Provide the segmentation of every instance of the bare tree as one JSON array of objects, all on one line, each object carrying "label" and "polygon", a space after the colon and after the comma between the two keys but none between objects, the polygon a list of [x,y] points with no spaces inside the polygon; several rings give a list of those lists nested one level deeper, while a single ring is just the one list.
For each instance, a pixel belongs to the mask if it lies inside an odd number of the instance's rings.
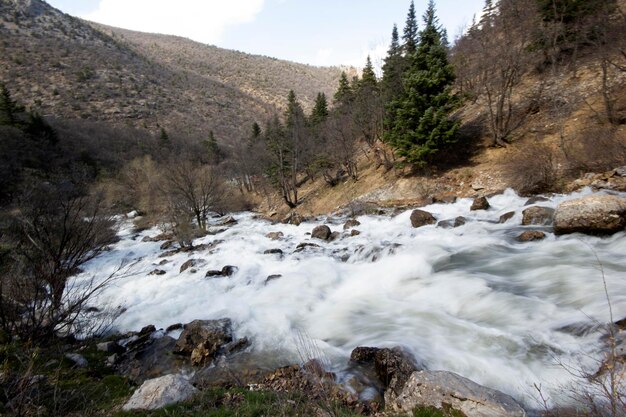
[{"label": "bare tree", "polygon": [[193,218],[200,229],[206,232],[207,226],[207,221],[209,213],[216,210],[223,196],[223,187],[220,179],[212,166],[196,164],[184,158],[181,160],[174,160],[168,165],[165,177],[165,192],[169,202],[168,206],[177,223],[181,227],[189,226],[189,218]]},{"label": "bare tree", "polygon": [[532,35],[537,17],[536,6],[533,0],[501,0],[498,4],[498,12],[485,15],[478,26],[471,29],[464,44],[469,51],[463,51],[460,43],[456,51],[456,62],[462,62],[466,69],[462,78],[466,84],[466,89],[474,90],[485,97],[488,114],[488,124],[494,146],[505,146],[511,133],[520,126],[526,113],[515,108],[514,101],[514,92],[522,77],[533,61],[533,54],[528,51],[533,40]]},{"label": "bare tree", "polygon": [[106,280],[98,283],[92,281],[78,288],[67,288],[68,278],[79,272],[82,265],[97,256],[116,240],[112,219],[102,213],[100,207],[101,199],[79,194],[71,183],[65,182],[58,184],[45,183],[32,188],[20,201],[18,210],[12,219],[12,230],[5,238],[12,248],[10,258],[0,276],[0,325],[11,334],[34,339],[48,337],[63,328],[69,328],[83,310],[85,303],[106,284]]}]

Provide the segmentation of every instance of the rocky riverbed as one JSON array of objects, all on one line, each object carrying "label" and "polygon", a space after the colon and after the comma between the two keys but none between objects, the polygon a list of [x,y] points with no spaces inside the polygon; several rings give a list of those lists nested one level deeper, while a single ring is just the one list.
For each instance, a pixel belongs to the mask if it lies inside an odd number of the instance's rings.
[{"label": "rocky riverbed", "polygon": [[[607,324],[612,323],[603,284],[605,279],[615,320],[626,316],[626,246],[624,193],[595,193],[587,189],[573,194],[544,196],[529,201],[509,190],[482,200],[465,199],[427,205],[418,209],[349,210],[314,219],[299,219],[292,224],[284,224],[245,213],[213,219],[209,234],[194,241],[194,249],[181,249],[155,229],[135,233],[130,220],[121,223],[120,240],[108,253],[94,260],[76,280],[77,285],[95,275],[104,280],[124,262],[132,264],[98,299],[95,304],[123,310],[113,327],[120,334],[154,324],[135,336],[149,341],[140,357],[129,359],[127,352],[110,361],[141,381],[185,369],[199,387],[201,374],[224,383],[224,378],[200,370],[226,365],[223,375],[237,375],[236,368],[260,380],[237,378],[251,384],[263,384],[278,368],[298,382],[298,371],[289,365],[309,363],[317,375],[345,388],[346,401],[377,401],[391,408],[411,404],[402,388],[428,381],[448,381],[452,391],[437,400],[463,391],[468,399],[481,386],[500,391],[478,394],[502,400],[511,407],[518,402],[528,409],[537,407],[533,387],[540,384],[551,405],[569,402],[561,387],[580,383],[563,365],[595,373],[607,348]],[[176,324],[228,318],[230,337],[178,355],[167,355],[171,362],[160,359],[158,352],[174,352],[185,330]],[[397,353],[412,365],[390,397],[390,379],[379,373],[375,355],[364,366],[352,358],[356,347],[369,347]],[[152,358],[145,366],[139,359]]]}]

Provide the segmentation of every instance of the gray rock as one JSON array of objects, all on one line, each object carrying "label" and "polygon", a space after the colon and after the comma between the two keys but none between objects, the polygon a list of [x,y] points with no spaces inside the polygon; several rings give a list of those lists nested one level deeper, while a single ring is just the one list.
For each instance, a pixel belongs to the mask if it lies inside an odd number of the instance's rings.
[{"label": "gray rock", "polygon": [[283,276],[280,274],[272,274],[267,277],[264,283],[266,285],[270,282],[277,279],[281,278]]},{"label": "gray rock", "polygon": [[522,213],[523,217],[522,221],[522,225],[550,225],[553,223],[554,219],[555,210],[551,208],[547,207],[539,206],[535,206],[525,209]]},{"label": "gray rock", "polygon": [[412,212],[410,218],[411,223],[412,227],[416,228],[436,223],[435,217],[431,213],[421,210],[417,209]]},{"label": "gray rock", "polygon": [[341,237],[341,233],[337,231],[333,231],[327,240],[331,242],[336,240],[340,238]]},{"label": "gray rock", "polygon": [[515,213],[515,212],[511,211],[513,212],[508,212],[500,216],[499,221],[499,223],[505,223],[509,220],[514,217]]},{"label": "gray rock", "polygon": [[589,234],[612,234],[626,229],[626,199],[610,195],[592,195],[560,203],[556,210],[554,224],[556,234],[565,234],[578,232]]},{"label": "gray rock", "polygon": [[137,389],[130,399],[123,407],[123,411],[138,410],[152,410],[157,409],[189,399],[199,391],[189,383],[187,379],[180,375],[167,375],[165,376],[148,380],[143,383],[139,389]]},{"label": "gray rock", "polygon": [[486,197],[482,196],[484,197],[479,197],[475,198],[471,206],[470,211],[485,210],[489,209],[490,205]]},{"label": "gray rock", "polygon": [[140,384],[149,379],[160,377],[165,375],[178,373],[191,370],[191,366],[185,358],[179,355],[173,355],[172,352],[177,341],[168,335],[158,338],[151,338],[145,343],[134,348],[130,348],[125,354],[119,355],[116,359],[116,371],[120,374],[127,377],[135,383]]},{"label": "gray rock", "polygon": [[125,349],[116,342],[118,341],[109,341],[107,342],[103,342],[96,345],[98,351],[100,351],[110,353],[121,353],[125,351]]},{"label": "gray rock", "polygon": [[219,225],[232,225],[237,224],[237,220],[235,220],[232,216],[228,216],[218,222]]},{"label": "gray rock", "polygon": [[539,202],[544,202],[549,201],[549,199],[545,197],[541,196],[536,196],[529,198],[525,203],[524,205],[527,206],[535,204]]},{"label": "gray rock", "polygon": [[546,233],[539,231],[526,231],[522,233],[517,237],[518,241],[522,242],[526,242],[542,240],[546,237]]},{"label": "gray rock", "polygon": [[324,225],[320,225],[320,226],[315,227],[311,233],[311,237],[314,238],[324,240],[328,240],[331,236],[331,230],[328,226]]},{"label": "gray rock", "polygon": [[88,366],[88,361],[81,355],[77,353],[67,353],[69,354],[65,354],[65,358],[66,358],[73,362],[76,367],[83,368],[87,366]]},{"label": "gray rock", "polygon": [[227,265],[222,268],[222,275],[225,276],[229,277],[235,274],[239,269],[238,267],[230,265]]},{"label": "gray rock", "polygon": [[354,219],[349,219],[343,226],[343,230],[347,230],[355,227],[360,225],[361,224],[358,220]]},{"label": "gray rock", "polygon": [[621,177],[626,177],[626,166],[623,166],[615,169],[615,174]]},{"label": "gray rock", "polygon": [[466,224],[467,219],[466,218],[462,216],[458,216],[457,218],[453,219],[443,220],[437,223],[437,226],[446,229],[454,228],[459,227],[465,224]]},{"label": "gray rock", "polygon": [[308,247],[309,248],[313,249],[314,248],[320,248],[320,246],[313,243],[303,242],[299,244],[298,244],[294,252],[295,253],[306,251]]},{"label": "gray rock", "polygon": [[174,247],[176,243],[173,241],[170,240],[165,242],[160,246],[161,251],[162,250],[166,250],[170,249]]},{"label": "gray rock", "polygon": [[283,255],[283,251],[280,249],[277,248],[273,249],[269,249],[264,251],[264,254],[268,254]]},{"label": "gray rock", "polygon": [[224,345],[232,342],[233,338],[230,319],[222,319],[218,320],[196,320],[183,326],[183,330],[174,347],[173,353],[191,357],[192,363],[199,364],[212,360]]},{"label": "gray rock", "polygon": [[206,272],[205,277],[229,277],[235,274],[239,269],[238,267],[230,265],[226,265],[220,270],[210,270]]},{"label": "gray rock", "polygon": [[196,259],[189,259],[181,265],[179,273],[181,273],[191,268],[198,266],[201,262],[200,260]]},{"label": "gray rock", "polygon": [[393,412],[410,412],[417,407],[434,407],[438,409],[450,408],[459,412],[468,417],[525,417],[527,412],[511,397],[501,392],[480,385],[468,379],[451,372],[441,371],[419,371],[411,374],[401,392],[396,396],[392,390],[385,391],[385,398],[386,410]]},{"label": "gray rock", "polygon": [[278,240],[285,236],[284,235],[283,232],[277,231],[279,232],[270,232],[265,235],[268,238],[272,240]]},{"label": "gray rock", "polygon": [[152,271],[147,275],[158,275],[156,276],[165,275],[166,273],[166,271],[160,269],[156,269]]},{"label": "gray rock", "polygon": [[411,374],[422,367],[417,365],[413,356],[400,347],[388,348],[364,347],[357,347],[351,352],[350,361],[355,364],[372,368],[383,389],[388,389],[393,391],[399,393]]},{"label": "gray rock", "polygon": [[362,233],[358,230],[354,229],[352,229],[350,233],[351,238],[352,237],[360,235]]}]

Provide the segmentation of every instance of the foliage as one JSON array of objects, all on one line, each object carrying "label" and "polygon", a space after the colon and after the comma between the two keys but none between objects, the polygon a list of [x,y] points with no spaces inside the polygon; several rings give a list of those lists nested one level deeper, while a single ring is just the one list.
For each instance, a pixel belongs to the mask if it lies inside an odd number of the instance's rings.
[{"label": "foliage", "polygon": [[318,125],[326,120],[329,114],[328,105],[325,93],[320,92],[317,96],[311,115],[309,119],[310,120],[310,124],[315,126]]},{"label": "foliage", "polygon": [[[92,343],[87,346],[67,345],[67,341],[56,340],[43,347],[37,347],[17,342],[0,344],[0,364],[2,371],[0,390],[0,412],[8,416],[40,416],[79,415],[83,416],[106,415],[130,394],[131,386],[126,378],[115,375],[112,368],[104,366],[107,353],[98,351]],[[77,367],[63,355],[67,347],[75,349],[82,348],[81,354],[90,364],[84,368]]]},{"label": "foliage", "polygon": [[342,72],[339,82],[339,86],[334,95],[333,104],[337,107],[350,104],[353,98],[353,92],[349,81],[346,73]]},{"label": "foliage", "polygon": [[454,80],[454,70],[448,61],[443,32],[438,25],[432,0],[424,16],[425,27],[420,33],[420,41],[416,52],[411,58],[411,65],[404,75],[404,91],[394,104],[394,119],[390,121],[389,129],[386,133],[386,140],[396,151],[410,163],[423,166],[433,158],[439,151],[456,142],[458,123],[451,120],[449,115],[456,105],[456,100],[450,91]]},{"label": "foliage", "polygon": [[410,57],[415,53],[417,49],[417,45],[419,41],[419,35],[417,18],[415,10],[414,1],[412,0],[410,4],[409,10],[407,14],[406,21],[403,33],[403,54],[408,57]]}]

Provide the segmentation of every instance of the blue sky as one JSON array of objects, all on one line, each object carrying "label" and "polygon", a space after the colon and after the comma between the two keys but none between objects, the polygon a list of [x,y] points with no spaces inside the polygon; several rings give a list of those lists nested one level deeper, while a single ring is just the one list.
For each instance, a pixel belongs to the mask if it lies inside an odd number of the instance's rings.
[{"label": "blue sky", "polygon": [[[69,14],[111,25],[136,30],[179,35],[201,42],[227,48],[315,65],[347,65],[362,66],[368,53],[376,63],[383,58],[389,43],[391,30],[395,22],[402,31],[410,0],[172,0],[48,0],[49,4]],[[436,5],[440,22],[446,27],[451,38],[481,10],[484,0],[438,0]],[[422,15],[428,0],[417,0],[415,4],[418,15]]]}]

